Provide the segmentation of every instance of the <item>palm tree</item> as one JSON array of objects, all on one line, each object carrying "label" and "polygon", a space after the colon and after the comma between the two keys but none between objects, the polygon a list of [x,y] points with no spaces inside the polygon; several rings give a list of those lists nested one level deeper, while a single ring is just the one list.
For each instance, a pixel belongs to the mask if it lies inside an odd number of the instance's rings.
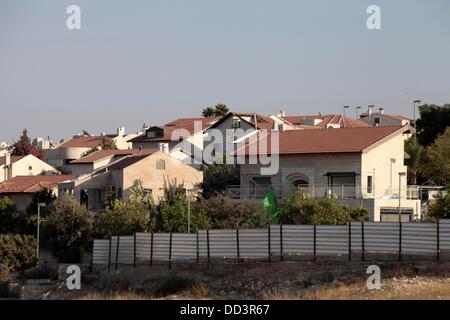
[{"label": "palm tree", "polygon": [[408,167],[408,183],[412,185],[417,185],[418,177],[423,173],[424,169],[424,163],[426,155],[426,150],[418,141],[416,137],[411,137],[405,144],[405,151],[410,157],[406,160],[406,164]]}]

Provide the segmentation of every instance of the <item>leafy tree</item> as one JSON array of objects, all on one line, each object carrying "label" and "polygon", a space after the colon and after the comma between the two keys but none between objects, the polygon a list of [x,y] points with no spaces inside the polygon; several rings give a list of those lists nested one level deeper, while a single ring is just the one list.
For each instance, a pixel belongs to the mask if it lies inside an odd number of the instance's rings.
[{"label": "leafy tree", "polygon": [[16,212],[16,205],[11,199],[7,197],[3,197],[0,201],[0,234],[12,232],[14,229],[14,215]]},{"label": "leafy tree", "polygon": [[130,235],[136,232],[145,232],[152,231],[151,214],[151,207],[148,202],[145,201],[141,198],[133,198],[126,200],[115,200],[112,205],[107,207],[97,218],[96,223],[96,231],[97,235],[105,237],[120,235],[118,236],[126,235]]},{"label": "leafy tree", "polygon": [[86,207],[71,197],[66,197],[60,199],[51,204],[47,219],[43,224],[42,240],[43,244],[50,247],[54,255],[58,258],[60,262],[75,263],[80,261],[81,255],[81,250],[85,249],[89,249],[93,237],[94,225],[94,214],[89,211]]},{"label": "leafy tree", "polygon": [[208,107],[204,109],[203,108],[202,116],[205,117],[218,117],[225,116],[229,111],[228,107],[224,104],[222,104],[220,103],[213,107]]},{"label": "leafy tree", "polygon": [[368,209],[364,207],[361,206],[355,207],[348,205],[347,205],[343,207],[343,208],[346,214],[350,217],[350,221],[355,221],[360,222],[369,221]]},{"label": "leafy tree", "polygon": [[208,199],[202,199],[198,202],[196,204],[197,209],[210,219],[213,228],[222,229],[251,228],[256,228],[266,226],[271,221],[271,217],[268,217],[259,203],[253,201],[235,200],[228,197],[223,193],[222,193]]},{"label": "leafy tree", "polygon": [[435,181],[433,182],[439,183],[446,184],[444,185],[450,184],[450,128],[448,128],[443,135],[439,136],[432,145],[428,147],[428,152],[427,154],[428,158],[427,169],[429,177]]},{"label": "leafy tree", "polygon": [[436,201],[436,203],[432,205],[428,213],[428,220],[434,221],[437,219],[449,219],[450,217],[450,187],[449,189],[446,196],[439,196]]},{"label": "leafy tree", "polygon": [[423,176],[424,176],[427,164],[426,161],[426,149],[418,141],[415,137],[411,137],[405,144],[405,152],[411,157],[405,161],[408,168],[408,183],[411,185],[417,185],[419,178],[421,181]]},{"label": "leafy tree", "polygon": [[[165,184],[164,191],[164,196],[159,206],[158,229],[165,232],[187,232],[188,228],[188,202],[189,200],[184,190],[176,183]],[[205,229],[210,227],[210,220],[198,207],[195,202],[191,200],[190,221],[190,228],[193,232],[198,229]]]},{"label": "leafy tree", "polygon": [[432,105],[425,104],[419,107],[421,118],[417,120],[416,127],[418,132],[417,136],[419,141],[421,145],[427,146],[433,143],[438,136],[438,135],[443,134],[446,129],[450,126],[450,103],[442,106],[432,104]]},{"label": "leafy tree", "polygon": [[13,145],[12,155],[20,156],[31,155],[32,155],[42,160],[45,158],[43,152],[32,145],[30,137],[29,138],[27,129],[24,129],[22,135],[19,140],[15,143]]},{"label": "leafy tree", "polygon": [[26,269],[34,265],[35,261],[37,244],[36,239],[32,236],[22,235],[18,234],[10,235],[0,235],[0,265],[3,264],[8,268],[9,268],[13,271],[21,271]]},{"label": "leafy tree", "polygon": [[48,212],[48,206],[56,200],[56,197],[51,189],[45,187],[38,191],[32,194],[32,200],[30,204],[27,208],[26,210],[27,214],[32,215],[37,215],[38,205],[39,204],[44,202],[46,206],[40,209],[40,215],[44,218],[47,216]]},{"label": "leafy tree", "polygon": [[206,199],[217,195],[226,191],[226,187],[230,185],[240,185],[240,178],[239,169],[230,165],[226,164],[217,164],[215,163],[211,165],[203,168],[204,177],[203,182],[199,185],[202,190],[202,196]]}]

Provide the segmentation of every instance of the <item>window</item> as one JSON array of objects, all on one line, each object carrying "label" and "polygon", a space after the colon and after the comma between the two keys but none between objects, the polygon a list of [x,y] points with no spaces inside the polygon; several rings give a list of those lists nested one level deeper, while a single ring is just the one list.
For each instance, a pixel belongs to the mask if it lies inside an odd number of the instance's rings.
[{"label": "window", "polygon": [[371,194],[372,193],[373,185],[372,186],[373,182],[373,177],[371,176],[367,176],[367,193]]},{"label": "window", "polygon": [[157,160],[156,163],[156,169],[159,170],[165,170],[165,161],[163,160]]},{"label": "window", "polygon": [[237,129],[240,128],[240,119],[233,119],[232,123],[232,127],[233,129]]},{"label": "window", "polygon": [[121,188],[117,188],[117,198],[122,199],[123,193],[123,189]]},{"label": "window", "polygon": [[29,165],[28,170],[32,171],[33,167],[31,165],[30,167]]}]

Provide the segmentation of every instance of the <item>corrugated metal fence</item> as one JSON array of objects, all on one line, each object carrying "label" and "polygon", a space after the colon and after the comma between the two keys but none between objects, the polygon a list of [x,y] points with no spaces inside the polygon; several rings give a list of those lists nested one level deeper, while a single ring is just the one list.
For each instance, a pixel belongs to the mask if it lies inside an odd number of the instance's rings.
[{"label": "corrugated metal fence", "polygon": [[95,240],[93,245],[92,264],[117,268],[121,264],[136,265],[141,264],[168,263],[169,269],[175,261],[207,262],[233,259],[238,262],[251,259],[273,261],[302,259],[344,259],[359,261],[370,259],[441,259],[441,253],[450,253],[450,220],[442,220],[435,224],[426,223],[360,222],[353,222],[346,225],[272,225],[264,229],[210,230],[201,230],[193,234],[169,233],[137,233],[131,236],[117,236],[102,240]]}]

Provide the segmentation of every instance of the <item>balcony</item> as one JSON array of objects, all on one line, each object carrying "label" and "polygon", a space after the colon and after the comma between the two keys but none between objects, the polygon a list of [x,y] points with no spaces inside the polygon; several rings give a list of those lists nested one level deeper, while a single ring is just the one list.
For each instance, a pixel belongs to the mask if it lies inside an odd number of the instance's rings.
[{"label": "balcony", "polygon": [[[296,188],[303,190],[311,196],[317,198],[321,198],[327,195],[339,199],[351,199],[374,198],[376,197],[368,193],[362,195],[361,190],[367,190],[366,186],[361,187],[357,185],[347,185],[343,184],[337,185],[324,185],[320,184],[308,185],[300,185],[295,187],[289,184],[281,185],[255,185],[245,186],[233,185],[227,186],[226,193],[227,191],[228,196],[234,199],[263,199],[272,188],[277,198],[281,199],[289,196]],[[400,190],[400,194],[402,199],[414,200],[419,199],[419,188],[416,186],[408,186]],[[387,189],[383,195],[378,197],[384,199],[399,199],[399,190],[392,190]]]}]

